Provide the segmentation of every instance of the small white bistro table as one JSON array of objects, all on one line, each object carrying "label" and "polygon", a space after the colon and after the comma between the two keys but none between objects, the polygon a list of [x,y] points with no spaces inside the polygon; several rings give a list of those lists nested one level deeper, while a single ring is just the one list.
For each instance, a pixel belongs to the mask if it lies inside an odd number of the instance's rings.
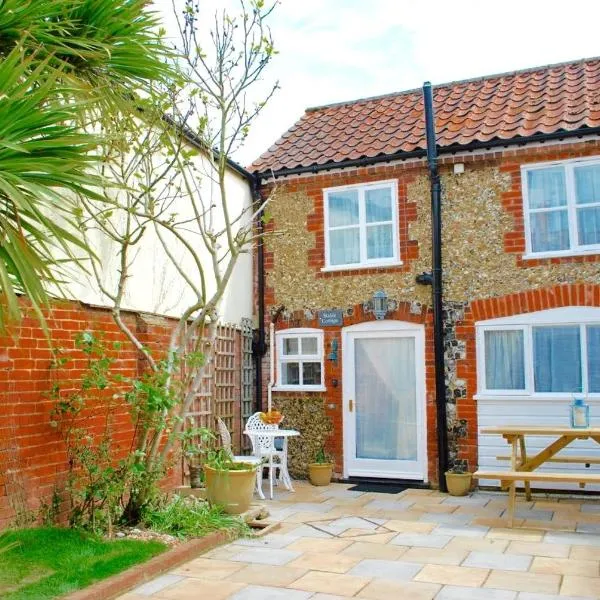
[{"label": "small white bistro table", "polygon": [[[267,430],[244,430],[244,434],[248,435],[251,439],[254,455],[261,459],[268,458],[269,462],[269,470],[270,498],[273,499],[273,467],[279,466],[281,470],[281,478],[287,490],[294,491],[288,470],[287,461],[287,450],[288,438],[300,436],[300,432],[292,429],[269,429]],[[274,440],[277,438],[283,438],[284,442],[283,449],[279,451],[274,450]],[[261,499],[265,499],[262,489],[262,472],[257,480],[257,490]],[[280,464],[273,463],[273,455],[279,456]],[[266,447],[265,440],[269,441],[268,447]]]}]

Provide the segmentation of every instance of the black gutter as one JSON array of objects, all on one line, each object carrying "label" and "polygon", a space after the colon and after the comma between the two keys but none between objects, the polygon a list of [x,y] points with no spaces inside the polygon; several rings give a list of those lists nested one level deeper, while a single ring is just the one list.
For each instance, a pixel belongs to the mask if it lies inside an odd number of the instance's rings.
[{"label": "black gutter", "polygon": [[432,293],[435,379],[438,455],[438,465],[439,487],[442,492],[447,492],[445,473],[448,469],[447,421],[444,348],[443,311],[442,266],[442,230],[441,207],[441,185],[437,162],[437,153],[432,89],[431,82],[425,82],[423,86],[428,167],[431,187],[432,248]]},{"label": "black gutter", "polygon": [[[438,148],[438,154],[453,154],[461,152],[467,152],[490,149],[499,147],[522,146],[532,143],[566,139],[576,137],[581,137],[600,134],[600,127],[586,127],[571,131],[561,131],[550,133],[541,133],[508,139],[495,139],[483,142],[477,141],[462,145],[455,144]],[[255,172],[254,175],[260,179],[265,179],[305,174],[312,174],[333,169],[339,169],[374,165],[379,163],[427,157],[427,152],[424,148],[411,151],[388,154],[316,165],[297,167],[272,171]]]}]

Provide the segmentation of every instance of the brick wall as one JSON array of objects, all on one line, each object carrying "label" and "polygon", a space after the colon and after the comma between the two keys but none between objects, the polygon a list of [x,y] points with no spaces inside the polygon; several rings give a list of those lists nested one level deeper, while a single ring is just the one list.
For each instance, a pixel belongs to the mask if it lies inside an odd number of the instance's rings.
[{"label": "brick wall", "polygon": [[[89,330],[110,345],[114,342],[121,342],[120,349],[113,352],[116,371],[127,377],[134,377],[142,373],[145,366],[114,322],[109,311],[75,302],[63,302],[55,304],[47,319],[53,345],[74,358],[60,368],[51,368],[52,355],[48,341],[34,318],[26,315],[16,336],[0,338],[0,529],[14,522],[16,514],[37,511],[41,502],[49,502],[55,489],[61,492],[68,469],[65,447],[60,434],[50,423],[50,414],[55,402],[48,396],[54,382],[59,381],[66,394],[71,381],[74,390],[85,371],[87,362],[83,353],[75,348],[75,335]],[[170,334],[175,321],[169,318],[128,312],[124,314],[124,321],[157,356],[168,347]],[[112,414],[116,455],[126,455],[130,450],[134,434],[128,408],[123,402],[110,407]],[[84,419],[91,432],[97,432],[105,425],[107,408],[110,399],[104,398],[92,404]],[[231,409],[237,423],[233,441],[239,441],[239,359],[240,337],[238,331],[235,336],[235,372],[227,374],[234,379],[231,386],[235,391],[236,406]],[[181,484],[183,476],[180,462],[178,458],[163,485],[167,487]]]}]

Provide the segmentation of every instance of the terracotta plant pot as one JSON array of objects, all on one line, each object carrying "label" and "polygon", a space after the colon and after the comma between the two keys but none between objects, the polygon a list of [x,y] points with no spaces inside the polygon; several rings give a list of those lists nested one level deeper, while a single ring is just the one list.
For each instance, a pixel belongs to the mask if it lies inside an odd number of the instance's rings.
[{"label": "terracotta plant pot", "polygon": [[463,496],[467,495],[471,488],[472,478],[472,473],[456,473],[448,471],[445,474],[448,491],[449,494],[453,496]]},{"label": "terracotta plant pot", "polygon": [[249,464],[247,469],[225,470],[218,470],[205,465],[204,469],[207,494],[207,499],[211,505],[217,505],[222,507],[228,514],[240,514],[246,511],[250,506],[252,500],[256,477],[256,467]]},{"label": "terracotta plant pot", "polygon": [[333,467],[333,463],[312,463],[308,465],[309,481],[316,486],[326,486],[330,484],[332,475]]},{"label": "terracotta plant pot", "polygon": [[190,483],[190,487],[194,489],[201,488],[202,486],[202,470],[203,472],[202,466],[196,465],[188,465],[189,471]]}]

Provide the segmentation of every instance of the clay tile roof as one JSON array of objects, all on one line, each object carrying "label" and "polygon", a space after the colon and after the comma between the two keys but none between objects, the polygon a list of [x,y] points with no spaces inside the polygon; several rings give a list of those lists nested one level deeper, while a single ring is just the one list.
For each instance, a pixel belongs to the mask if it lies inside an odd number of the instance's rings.
[{"label": "clay tile roof", "polygon": [[[493,140],[513,140],[541,133],[546,134],[600,126],[600,57],[571,62],[434,86],[437,140],[440,147],[462,146],[475,142],[484,143]],[[248,170],[262,172],[339,163],[346,160],[392,155],[425,149],[424,114],[421,88],[387,95],[307,109],[302,118],[250,166]]]}]

